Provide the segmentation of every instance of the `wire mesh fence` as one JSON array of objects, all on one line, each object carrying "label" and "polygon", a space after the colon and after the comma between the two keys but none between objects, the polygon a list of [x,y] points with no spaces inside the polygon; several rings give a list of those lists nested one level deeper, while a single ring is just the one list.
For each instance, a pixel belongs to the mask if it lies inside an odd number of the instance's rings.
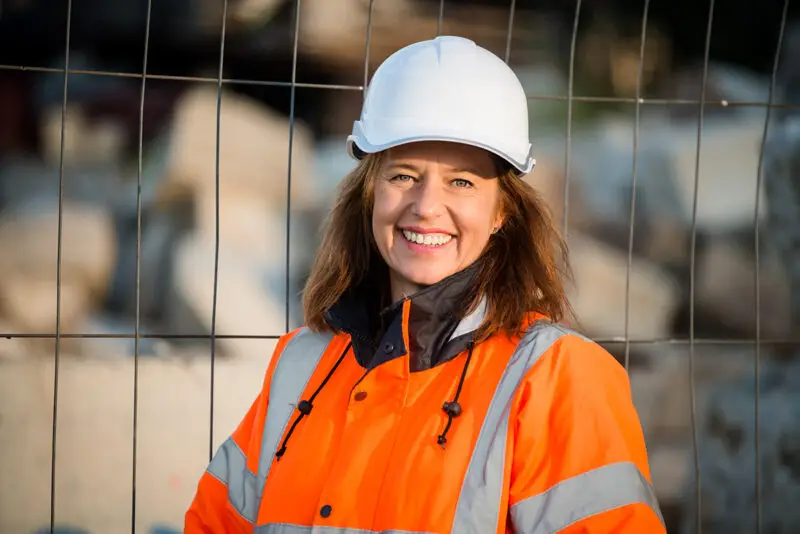
[{"label": "wire mesh fence", "polygon": [[[31,486],[20,502],[11,497],[17,483],[11,476],[1,476],[0,488],[0,531],[29,532],[36,521],[54,533],[62,522],[61,517],[89,517],[80,513],[76,515],[58,504],[64,498],[73,512],[77,501],[69,496],[72,487],[80,486],[79,481],[58,482],[64,471],[73,472],[58,458],[70,446],[61,443],[82,430],[68,427],[75,414],[65,416],[60,408],[64,403],[61,376],[76,360],[72,355],[65,357],[65,343],[71,340],[132,340],[131,368],[123,367],[122,376],[128,376],[131,398],[129,463],[114,464],[127,470],[115,473],[115,494],[118,502],[124,498],[128,504],[127,510],[102,514],[117,518],[101,524],[112,525],[112,531],[146,532],[153,529],[153,516],[174,523],[181,514],[181,498],[191,491],[192,480],[161,486],[164,491],[173,491],[181,496],[170,500],[179,503],[156,513],[142,512],[142,504],[153,507],[153,497],[142,491],[141,473],[148,469],[146,463],[152,461],[153,449],[141,450],[143,439],[153,448],[153,440],[170,440],[169,429],[164,428],[164,435],[153,435],[153,430],[144,438],[141,434],[142,412],[139,410],[148,393],[152,394],[158,370],[147,373],[148,380],[143,382],[143,365],[151,365],[153,358],[142,356],[142,344],[147,341],[178,344],[185,342],[205,343],[204,349],[194,349],[199,355],[193,361],[195,378],[198,368],[203,368],[209,383],[203,385],[207,407],[201,410],[196,404],[181,404],[182,416],[194,418],[206,413],[204,459],[209,460],[222,436],[231,432],[230,424],[243,413],[244,400],[256,389],[239,386],[244,376],[236,373],[258,373],[266,368],[264,345],[256,345],[262,353],[252,366],[224,368],[231,359],[219,355],[221,341],[273,341],[297,324],[297,291],[302,281],[302,269],[306,267],[295,265],[294,249],[300,243],[313,249],[314,235],[301,229],[303,224],[310,224],[294,209],[298,188],[324,190],[321,196],[329,195],[331,187],[309,182],[308,176],[315,171],[298,171],[297,143],[300,143],[304,151],[302,158],[310,158],[307,147],[314,144],[304,127],[298,134],[299,101],[304,106],[323,92],[365,94],[372,67],[385,57],[385,46],[376,54],[373,39],[386,29],[383,27],[377,33],[373,24],[379,10],[388,10],[390,15],[381,15],[385,25],[385,17],[401,17],[407,14],[394,12],[383,1],[354,2],[367,22],[359,35],[364,54],[356,80],[361,83],[339,83],[338,79],[331,82],[301,82],[301,59],[309,54],[309,47],[303,48],[302,24],[321,24],[319,19],[305,20],[304,13],[313,8],[310,2],[288,1],[282,12],[286,16],[280,21],[285,28],[291,28],[291,44],[284,47],[284,58],[288,61],[289,80],[247,79],[229,75],[227,52],[231,31],[231,21],[237,24],[234,32],[237,47],[242,47],[241,20],[231,16],[234,13],[241,15],[242,6],[248,2],[219,1],[215,47],[217,59],[213,76],[207,73],[184,75],[156,73],[152,67],[157,53],[151,46],[154,12],[152,0],[146,1],[142,53],[136,72],[75,66],[74,40],[72,40],[74,5],[81,3],[67,0],[61,66],[16,64],[12,62],[0,62],[0,77],[12,74],[58,76],[62,79],[57,134],[57,188],[55,208],[55,282],[50,295],[55,305],[53,330],[30,327],[42,322],[29,321],[26,328],[12,329],[14,321],[0,322],[0,336],[7,341],[49,340],[53,342],[45,345],[46,357],[36,359],[36,366],[43,361],[52,361],[51,412],[48,415],[50,420],[47,495],[42,493],[42,484]],[[764,489],[769,489],[770,495],[780,486],[785,495],[800,495],[800,467],[785,455],[800,459],[800,447],[788,450],[784,439],[779,452],[764,449],[762,435],[765,418],[779,420],[793,432],[800,431],[800,421],[795,414],[782,419],[774,411],[773,382],[765,385],[762,369],[766,365],[770,372],[780,376],[797,376],[797,369],[776,355],[791,352],[799,342],[792,338],[798,315],[791,315],[792,299],[800,301],[796,264],[791,263],[791,254],[797,254],[797,247],[781,249],[781,260],[774,263],[780,268],[776,271],[771,266],[766,275],[762,266],[766,239],[772,241],[775,234],[798,234],[798,227],[792,227],[791,221],[800,221],[800,217],[789,215],[775,222],[774,212],[796,213],[800,211],[800,196],[767,199],[768,206],[765,210],[762,190],[777,190],[764,183],[767,180],[788,180],[790,183],[798,183],[797,172],[792,173],[791,163],[772,165],[783,170],[783,175],[776,177],[781,171],[766,172],[767,158],[791,160],[791,144],[771,154],[768,149],[774,121],[780,111],[780,120],[785,121],[800,105],[800,99],[792,99],[791,87],[782,92],[778,89],[780,68],[789,69],[784,36],[791,22],[789,0],[780,1],[780,9],[771,9],[778,16],[773,22],[778,29],[768,67],[761,81],[767,91],[746,98],[747,91],[723,91],[709,86],[713,67],[711,52],[714,27],[720,9],[732,9],[723,3],[718,5],[714,0],[707,2],[698,80],[691,87],[697,92],[695,96],[678,95],[663,97],[647,91],[648,47],[652,45],[649,36],[652,20],[651,0],[645,0],[638,6],[638,33],[631,41],[636,45],[629,49],[627,73],[632,75],[632,92],[604,96],[580,94],[579,79],[582,54],[589,63],[592,50],[580,47],[581,28],[586,24],[586,10],[597,11],[580,0],[576,0],[567,11],[565,25],[569,30],[564,84],[552,94],[529,93],[530,104],[532,108],[541,104],[560,106],[558,118],[562,122],[556,130],[558,135],[549,135],[547,142],[536,142],[546,136],[540,133],[535,119],[531,124],[535,147],[544,155],[555,145],[554,154],[563,154],[563,159],[545,165],[545,173],[557,168],[558,178],[551,193],[561,201],[558,210],[565,233],[567,233],[571,244],[583,251],[575,261],[587,262],[585,277],[579,276],[579,283],[604,285],[603,274],[592,277],[608,267],[622,277],[622,284],[611,284],[611,289],[605,293],[602,290],[589,296],[591,303],[576,295],[580,322],[587,324],[590,335],[610,349],[631,372],[634,395],[637,397],[649,443],[660,439],[646,419],[682,394],[689,399],[679,399],[690,421],[689,446],[687,442],[670,438],[666,458],[673,459],[676,448],[684,452],[678,457],[691,468],[678,482],[675,499],[661,499],[677,509],[678,518],[670,525],[671,532],[789,532],[800,527],[790,508],[776,513],[773,505],[768,506],[765,514]],[[71,321],[66,328],[63,314],[74,305],[68,301],[65,307],[65,294],[71,299],[74,297],[73,257],[65,264],[64,256],[74,241],[64,242],[66,205],[70,202],[73,156],[70,156],[71,85],[75,80],[120,79],[139,83],[130,175],[134,177],[132,186],[136,200],[127,212],[135,229],[131,243],[136,253],[127,260],[133,266],[133,295],[128,297],[127,328],[116,328],[114,331],[82,330]],[[182,196],[182,187],[152,194],[148,167],[154,145],[175,143],[169,136],[147,136],[147,109],[151,83],[191,84],[191,88],[214,84],[213,110],[207,109],[207,115],[213,120],[191,124],[213,125],[213,169],[205,169],[209,180],[202,184],[202,195],[193,190],[194,202],[203,206],[194,215],[194,226],[204,226],[211,259],[206,255],[204,261],[211,263],[210,292],[203,295],[210,305],[193,309],[188,315],[209,314],[199,320],[205,327],[190,332],[170,331],[169,322],[161,323],[162,328],[143,326],[144,308],[153,306],[151,293],[161,293],[161,289],[150,289],[147,285],[155,282],[151,275],[143,281],[150,203]],[[277,289],[268,297],[273,302],[282,302],[282,328],[274,323],[270,332],[265,325],[250,332],[236,330],[236,320],[227,319],[223,331],[219,327],[218,300],[225,298],[225,288],[220,283],[221,262],[225,263],[226,238],[254,221],[257,224],[271,221],[270,217],[243,218],[243,222],[233,230],[226,230],[224,212],[236,217],[237,208],[222,210],[222,190],[226,188],[226,180],[235,172],[234,167],[222,159],[221,147],[225,143],[225,121],[236,122],[224,112],[228,88],[260,94],[259,91],[284,91],[289,108],[284,110],[286,128],[280,147],[285,142],[285,161],[281,165],[285,185],[262,193],[259,202],[277,204],[274,197],[279,194],[284,207],[282,217],[283,234],[278,238],[271,232],[257,232],[262,241],[247,241],[252,238],[245,236],[241,239],[252,247],[268,250],[268,256],[258,255],[253,260],[256,265],[269,263],[275,279],[269,282]],[[702,224],[702,200],[708,198],[707,191],[702,189],[702,177],[708,175],[703,166],[712,164],[703,159],[706,142],[718,143],[710,137],[738,128],[737,123],[720,121],[719,116],[714,116],[714,134],[708,134],[709,115],[713,110],[732,116],[740,112],[749,113],[747,125],[757,124],[759,135],[748,140],[757,139],[757,146],[750,148],[757,161],[748,183],[752,186],[752,208],[750,208],[749,224],[738,224],[736,232],[739,232],[737,243],[749,243],[753,250],[744,255],[747,260],[752,258],[753,266],[744,276],[751,276],[749,290],[730,284],[714,291],[708,289],[726,269],[740,268],[742,254],[722,255],[724,261],[713,263],[710,267],[699,266],[700,240],[715,240],[733,225],[716,222]],[[614,242],[614,246],[585,245],[586,235],[600,242],[603,207],[586,211],[586,200],[575,201],[574,175],[586,174],[586,167],[608,165],[608,159],[586,150],[584,141],[576,140],[576,129],[584,130],[583,122],[577,126],[578,116],[582,122],[588,105],[605,105],[606,114],[622,116],[626,126],[621,134],[611,124],[611,133],[607,129],[593,135],[622,137],[626,150],[615,153],[631,157],[624,164],[625,184],[604,184],[624,191],[614,202],[617,224],[606,241]],[[670,135],[682,137],[681,142],[692,137],[684,148],[683,189],[682,194],[688,209],[685,226],[680,230],[679,248],[682,250],[682,259],[662,262],[669,264],[665,271],[681,273],[673,278],[673,291],[657,289],[649,285],[664,278],[661,274],[652,275],[653,269],[642,271],[642,259],[652,259],[654,247],[659,246],[671,233],[661,234],[652,230],[659,225],[659,202],[670,203],[669,195],[656,187],[655,193],[641,194],[641,187],[654,188],[653,180],[658,180],[659,172],[652,161],[653,147],[668,142],[657,135],[660,129],[670,130]],[[697,352],[706,347],[724,354],[733,349],[745,351],[744,363],[738,372],[730,372],[740,379],[745,376],[751,388],[737,397],[752,399],[752,423],[719,423],[714,415],[702,415],[696,386],[702,371],[698,369]],[[709,294],[753,291],[743,302],[752,302],[752,313],[744,313],[750,324],[740,328],[704,327],[698,333],[698,298],[708,305]],[[493,5],[491,9],[503,11],[506,23],[502,37],[491,42],[496,45],[496,52],[514,67],[514,36],[524,30],[530,21],[531,6],[526,6],[522,17],[516,0],[505,3],[502,7]],[[678,390],[668,387],[659,396],[652,390],[653,374],[664,370],[657,360],[665,357],[672,348],[686,354],[685,364],[667,366],[667,372],[674,380],[676,372],[687,388]],[[447,33],[448,11],[453,7],[441,0],[427,3],[425,9],[419,8],[429,23],[421,38]],[[8,422],[0,425],[5,440],[12,447],[23,447],[24,439],[9,436],[23,435],[26,432],[23,422],[16,421],[9,414],[13,412],[15,404],[5,409]],[[781,298],[788,304],[776,311],[770,300],[776,294],[772,289],[765,297],[765,276],[786,281],[781,287]],[[739,493],[726,494],[723,486],[732,483],[743,484],[739,471],[724,462],[747,464],[737,466],[753,475],[751,487],[738,488]],[[732,513],[734,524],[719,519],[719,503],[734,502],[746,508],[744,517]],[[18,365],[0,360],[0,371],[9,381],[23,381],[26,375],[18,371]],[[714,158],[736,158],[736,139],[724,137],[722,150],[717,146]],[[779,467],[797,477],[793,482],[779,482],[773,465],[763,457],[781,456]],[[765,302],[771,308],[768,320],[772,322],[775,315],[783,316],[784,328],[769,328],[767,333],[762,311]],[[242,403],[221,409],[217,404],[235,389],[247,390],[241,394]],[[198,261],[197,254],[182,263],[174,259],[171,271],[175,277],[192,278],[174,265],[184,265],[188,269]],[[660,472],[683,471],[675,468],[675,462],[661,470],[654,468],[654,482],[663,495],[665,482],[659,479]],[[675,120],[663,115],[662,108],[688,114],[677,128]],[[0,197],[0,207],[7,208],[15,194],[6,186]],[[730,189],[717,190],[714,195],[721,198],[724,206],[726,195],[732,195],[741,182],[730,185]],[[84,502],[78,504],[97,506],[102,500],[102,495],[83,496]],[[208,164],[212,160],[202,147],[190,154]],[[22,510],[24,501],[36,500],[40,502],[30,514]],[[599,316],[619,314],[619,322],[611,327]],[[20,232],[11,234],[21,241],[13,247],[21,249],[28,233]],[[727,356],[714,360],[713,368],[728,367]],[[13,17],[13,9],[7,4],[0,15],[0,24],[3,17]],[[657,327],[646,327],[642,315],[655,314],[656,318],[647,324],[657,324]],[[225,149],[254,140],[237,137]],[[155,488],[158,475],[148,474],[147,486]],[[268,298],[236,292],[231,298]],[[65,268],[69,269],[69,293],[64,292]],[[353,99],[340,101],[346,110],[353,110]],[[221,424],[215,414],[226,409],[227,419]],[[174,292],[158,295],[161,303],[174,297]],[[9,394],[7,402],[25,402],[23,394],[16,398]],[[722,449],[715,449],[712,441],[721,435]],[[324,12],[321,17],[335,16],[340,7]],[[525,74],[522,81],[527,82],[543,73]],[[159,418],[158,407],[150,409],[148,417]],[[608,306],[609,299],[622,303],[616,309]],[[598,192],[587,185],[585,178],[579,185],[583,189]],[[651,295],[669,293],[671,295],[660,301]],[[228,384],[220,391],[220,371]],[[43,516],[41,501],[47,501],[47,515]],[[77,373],[92,373],[91,367],[80,368]],[[713,395],[702,404],[714,407]],[[770,430],[768,448],[773,445],[774,432]],[[529,178],[536,186],[539,170]],[[130,519],[124,526],[119,521],[121,515]],[[78,241],[91,239],[90,235],[78,235]],[[643,220],[649,225],[643,231],[638,228]],[[789,206],[776,208],[776,203],[785,201]],[[731,434],[744,432],[744,437],[731,438]],[[324,212],[324,198],[316,208]],[[738,403],[734,411],[748,411]],[[646,138],[647,153],[643,155],[643,139]],[[95,444],[100,450],[114,445]],[[317,29],[315,25],[305,35],[312,35]],[[798,237],[786,239],[789,243],[797,243]],[[636,374],[637,365],[648,368]],[[734,452],[729,449],[731,440],[736,443]],[[656,113],[655,118],[645,117],[649,111]],[[334,169],[342,166],[338,162],[330,162]],[[633,277],[647,272],[639,282]],[[8,300],[8,289],[3,289],[3,298]],[[249,108],[245,106],[240,112],[247,116]],[[245,267],[240,274],[259,267]],[[103,381],[102,372],[92,380]],[[273,260],[280,256],[280,269]],[[118,497],[124,485],[126,496]],[[636,381],[641,377],[645,385],[639,386]],[[142,524],[143,513],[150,523]],[[658,308],[666,301],[669,309]],[[644,299],[634,306],[632,299]],[[3,310],[11,307],[3,300]],[[749,441],[742,450],[741,440]],[[352,121],[356,117],[341,113]],[[96,424],[104,424],[98,415]],[[197,448],[196,443],[182,445]],[[394,25],[404,18],[394,18]],[[797,393],[787,393],[786,400]],[[262,178],[270,181],[274,174]],[[715,184],[725,183],[717,177]],[[321,113],[332,113],[332,107]],[[4,284],[10,287],[14,278]],[[280,2],[264,2],[271,6]],[[454,26],[456,29],[464,28],[463,24]],[[534,11],[539,6],[531,2]],[[79,43],[83,51],[86,42]],[[178,397],[185,394],[179,388]],[[751,510],[748,501],[753,497]],[[745,430],[752,427],[752,435]],[[644,405],[656,404],[651,409]],[[277,222],[269,228],[278,228]],[[276,319],[276,313],[267,316]],[[763,361],[768,352],[769,361]],[[764,405],[762,399],[771,399]],[[100,410],[96,405],[90,411]],[[104,437],[104,431],[95,434]],[[746,449],[752,456],[740,451]],[[725,462],[719,459],[727,454]],[[118,480],[127,478],[127,484]]]}]

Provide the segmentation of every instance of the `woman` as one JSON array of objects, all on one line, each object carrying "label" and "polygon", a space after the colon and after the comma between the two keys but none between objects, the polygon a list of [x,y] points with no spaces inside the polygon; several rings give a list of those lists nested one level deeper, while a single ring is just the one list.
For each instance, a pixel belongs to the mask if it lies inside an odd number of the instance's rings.
[{"label": "woman", "polygon": [[405,47],[388,58],[373,75],[362,112],[346,144],[359,165],[341,184],[304,296],[305,326],[280,338],[261,392],[242,422],[211,460],[186,517],[186,532],[251,532],[275,534],[438,533],[653,533],[666,532],[651,485],[645,445],[625,370],[598,345],[556,324],[568,308],[558,268],[564,247],[540,197],[519,177],[534,168],[528,138],[527,101],[519,81],[503,61],[465,38],[442,37]]}]

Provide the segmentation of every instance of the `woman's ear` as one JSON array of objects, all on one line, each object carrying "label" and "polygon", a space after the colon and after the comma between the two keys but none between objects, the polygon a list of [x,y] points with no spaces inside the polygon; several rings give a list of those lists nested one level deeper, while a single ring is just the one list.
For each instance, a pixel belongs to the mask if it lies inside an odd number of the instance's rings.
[{"label": "woman's ear", "polygon": [[504,222],[504,216],[500,213],[498,213],[494,220],[491,231],[492,234],[495,234],[501,229]]}]

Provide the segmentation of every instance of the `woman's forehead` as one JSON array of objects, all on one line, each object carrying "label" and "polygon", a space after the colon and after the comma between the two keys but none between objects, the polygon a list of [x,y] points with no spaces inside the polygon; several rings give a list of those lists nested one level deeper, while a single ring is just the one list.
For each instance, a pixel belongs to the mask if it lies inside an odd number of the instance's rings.
[{"label": "woman's forehead", "polygon": [[452,142],[426,141],[406,144],[389,149],[384,161],[385,167],[405,167],[420,171],[425,167],[436,165],[442,167],[451,172],[465,172],[488,177],[496,175],[496,167],[490,153],[480,148]]}]

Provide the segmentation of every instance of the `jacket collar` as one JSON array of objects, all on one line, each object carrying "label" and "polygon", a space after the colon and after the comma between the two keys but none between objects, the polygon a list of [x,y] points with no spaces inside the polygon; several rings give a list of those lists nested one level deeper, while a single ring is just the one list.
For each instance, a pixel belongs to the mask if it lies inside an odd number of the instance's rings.
[{"label": "jacket collar", "polygon": [[[470,266],[387,307],[381,309],[381,300],[386,291],[385,282],[380,284],[377,276],[369,277],[346,293],[327,313],[326,318],[334,329],[345,332],[351,336],[357,359],[364,367],[371,368],[391,358],[409,354],[409,366],[412,371],[424,370],[453,358],[465,348],[485,316],[485,301],[481,303],[471,314],[464,316],[465,305],[472,295],[479,265],[476,261]],[[408,307],[408,312],[403,314],[404,307]]]}]

